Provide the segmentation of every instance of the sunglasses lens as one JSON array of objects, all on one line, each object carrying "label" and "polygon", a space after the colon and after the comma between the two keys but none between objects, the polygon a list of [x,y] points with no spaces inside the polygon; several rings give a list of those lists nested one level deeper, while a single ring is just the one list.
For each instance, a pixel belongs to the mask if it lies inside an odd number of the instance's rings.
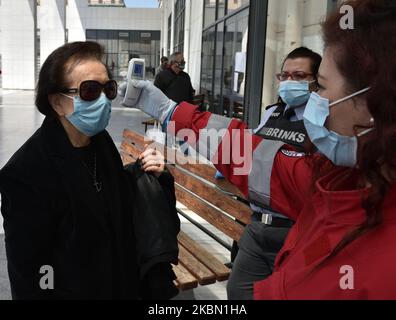
[{"label": "sunglasses lens", "polygon": [[112,80],[105,84],[104,91],[106,95],[106,97],[110,100],[114,100],[117,96],[118,87],[116,81]]},{"label": "sunglasses lens", "polygon": [[80,96],[82,100],[87,101],[92,101],[96,100],[100,97],[102,90],[102,85],[99,83],[95,81],[86,81],[81,84],[80,89]]}]

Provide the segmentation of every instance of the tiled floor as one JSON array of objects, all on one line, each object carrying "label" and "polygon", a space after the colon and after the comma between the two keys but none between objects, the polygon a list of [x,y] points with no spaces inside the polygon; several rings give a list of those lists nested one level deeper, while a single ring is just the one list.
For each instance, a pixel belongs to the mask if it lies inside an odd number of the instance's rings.
[{"label": "tiled floor", "polygon": [[[0,167],[1,169],[16,150],[38,129],[44,118],[35,110],[34,103],[34,93],[31,91],[2,91],[0,88]],[[139,111],[120,108],[116,100],[109,129],[108,130],[112,136],[117,146],[121,146],[122,134],[124,128],[130,128],[140,132],[144,132],[144,128],[141,122],[149,118]],[[182,223],[182,230],[188,234],[194,239],[200,242],[201,245],[214,253],[216,257],[225,263],[229,261],[229,252],[184,219],[181,219]],[[192,291],[185,292],[176,299],[221,300],[226,300],[226,282],[198,288]],[[5,299],[10,299],[10,294],[9,283],[6,268],[6,262],[4,246],[4,239],[2,227],[3,223],[0,214],[0,300]],[[218,235],[223,236],[214,228],[208,225],[197,216],[196,219]],[[230,239],[225,238],[228,243]]]}]

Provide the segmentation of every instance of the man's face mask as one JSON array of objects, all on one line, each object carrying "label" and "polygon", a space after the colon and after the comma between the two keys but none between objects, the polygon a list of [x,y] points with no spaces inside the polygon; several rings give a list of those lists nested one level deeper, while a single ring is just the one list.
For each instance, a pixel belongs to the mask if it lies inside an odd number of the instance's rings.
[{"label": "man's face mask", "polygon": [[182,60],[183,61],[177,62],[175,64],[180,70],[184,70],[186,65],[186,61]]},{"label": "man's face mask", "polygon": [[309,86],[317,80],[309,81],[301,81],[287,80],[280,83],[279,91],[279,95],[283,101],[289,106],[293,108],[302,106],[302,105],[306,104],[310,97],[311,92]]}]

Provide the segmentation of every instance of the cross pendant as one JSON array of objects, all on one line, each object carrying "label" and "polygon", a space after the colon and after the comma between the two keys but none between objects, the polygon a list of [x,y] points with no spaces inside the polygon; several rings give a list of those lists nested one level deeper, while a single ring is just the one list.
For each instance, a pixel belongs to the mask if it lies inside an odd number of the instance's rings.
[{"label": "cross pendant", "polygon": [[94,185],[95,188],[97,193],[101,192],[102,188],[102,183],[97,181],[95,181],[93,185]]}]

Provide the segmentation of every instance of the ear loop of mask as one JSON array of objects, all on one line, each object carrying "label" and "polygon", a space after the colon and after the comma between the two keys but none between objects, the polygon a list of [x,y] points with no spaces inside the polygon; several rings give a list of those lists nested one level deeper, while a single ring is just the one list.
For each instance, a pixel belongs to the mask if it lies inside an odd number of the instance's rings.
[{"label": "ear loop of mask", "polygon": [[371,118],[370,121],[371,124],[372,122],[373,126],[372,128],[369,128],[358,134],[357,133],[357,137],[361,137],[375,130],[375,122],[374,118]]},{"label": "ear loop of mask", "polygon": [[370,90],[371,88],[372,87],[368,87],[353,94],[341,99],[329,104],[329,107],[331,107],[341,103],[350,99],[354,97],[362,94]]},{"label": "ear loop of mask", "polygon": [[[353,94],[329,104],[329,107],[333,107],[334,106],[350,99],[354,97],[362,94],[370,90],[371,88],[372,87],[368,87]],[[375,130],[375,127],[372,127],[358,134],[357,133],[357,137],[361,137]],[[374,118],[370,118],[370,124],[371,122],[374,126],[375,121]]]}]

